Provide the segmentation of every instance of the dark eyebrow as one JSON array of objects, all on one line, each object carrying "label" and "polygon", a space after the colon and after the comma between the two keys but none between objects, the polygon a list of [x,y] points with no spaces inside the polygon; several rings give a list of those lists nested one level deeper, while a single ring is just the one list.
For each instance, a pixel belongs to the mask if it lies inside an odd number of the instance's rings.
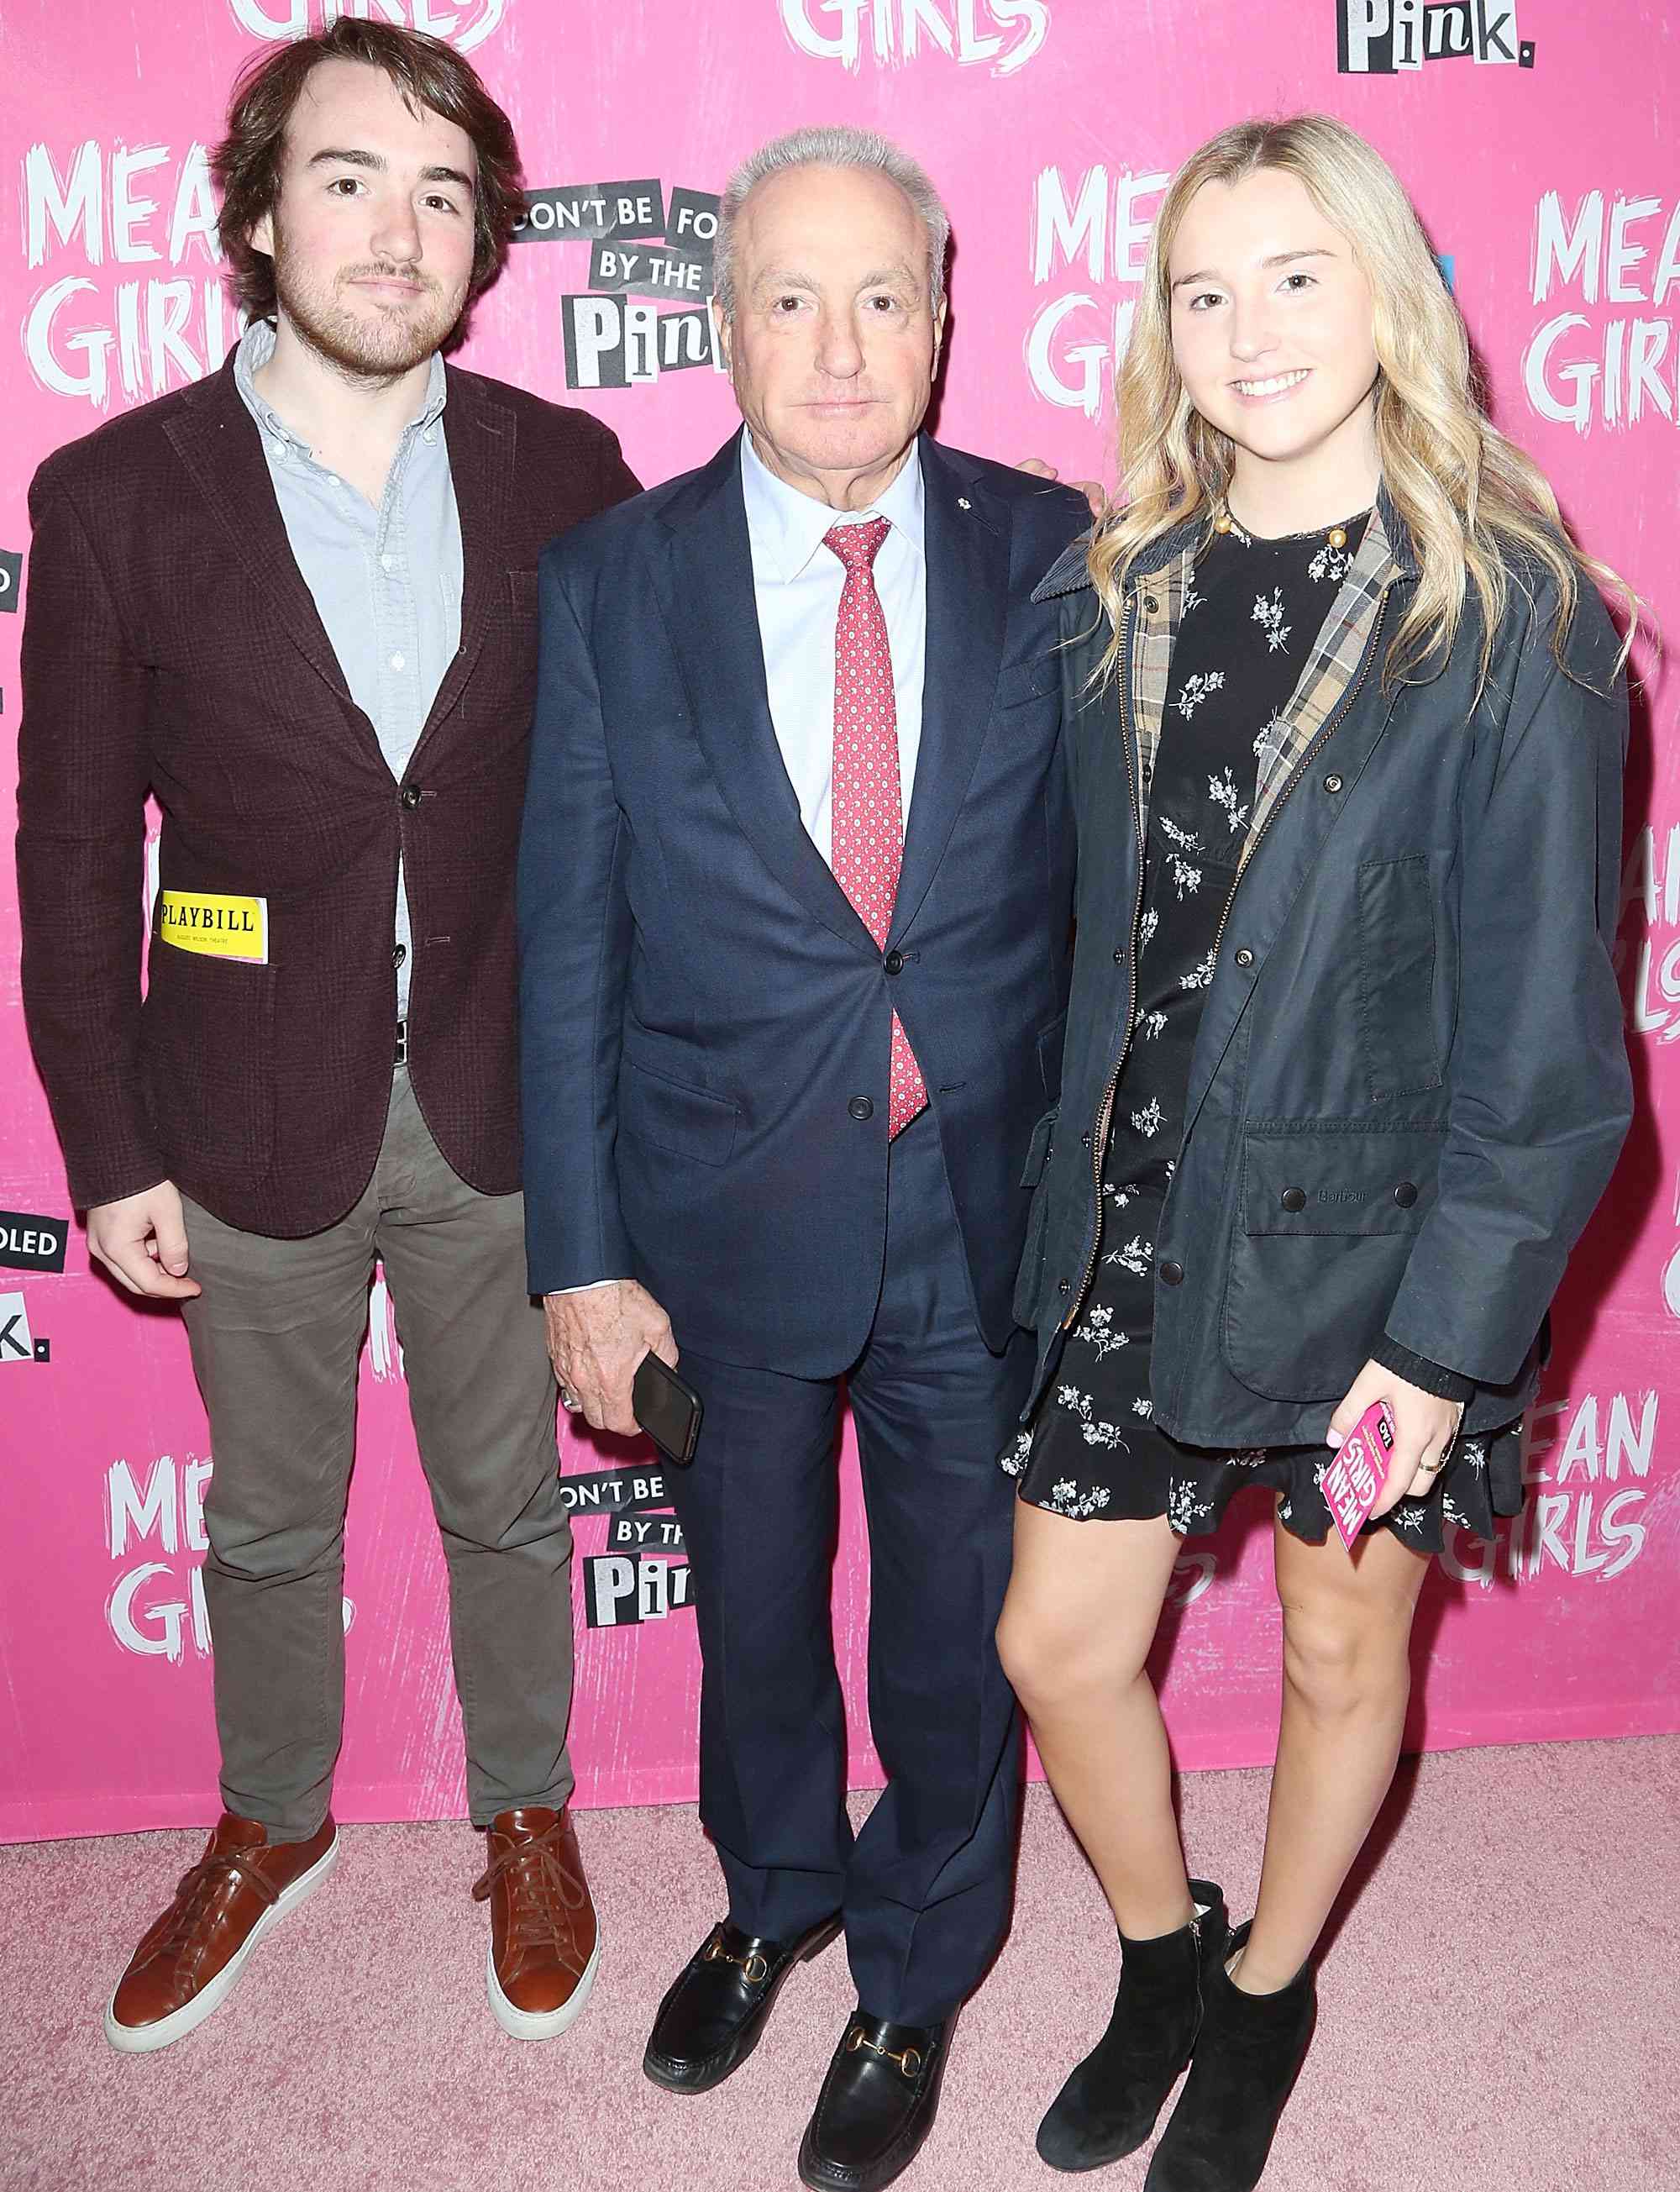
[{"label": "dark eyebrow", "polygon": [[[389,163],[381,156],[362,148],[328,147],[316,151],[306,164],[310,168],[324,165],[349,165],[381,173],[387,172]],[[471,177],[447,165],[432,164],[421,169],[422,180],[453,182],[471,193],[474,187]]]},{"label": "dark eyebrow", "polygon": [[[1268,270],[1304,260],[1322,257],[1332,257],[1336,255],[1324,247],[1272,254],[1262,261],[1262,266]],[[1171,285],[1172,291],[1201,281],[1218,281],[1221,277],[1211,270],[1199,270],[1177,278]]]},{"label": "dark eyebrow", "polygon": [[327,147],[316,151],[306,164],[310,168],[330,164],[346,164],[380,171],[386,169],[387,163],[382,156],[358,148]]}]

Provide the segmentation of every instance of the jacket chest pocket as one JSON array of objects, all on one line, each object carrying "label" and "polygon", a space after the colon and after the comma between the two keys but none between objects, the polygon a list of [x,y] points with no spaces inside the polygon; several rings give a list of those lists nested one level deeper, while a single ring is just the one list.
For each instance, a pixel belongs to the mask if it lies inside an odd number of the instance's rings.
[{"label": "jacket chest pocket", "polygon": [[1358,877],[1360,969],[1359,1035],[1363,1065],[1371,1099],[1382,1101],[1427,1093],[1443,1086],[1443,1059],[1437,1024],[1437,994],[1449,997],[1455,983],[1452,938],[1444,901],[1445,878],[1453,858],[1450,853],[1414,852],[1398,858],[1361,864]]},{"label": "jacket chest pocket", "polygon": [[1444,1125],[1423,1121],[1387,1128],[1257,1129],[1245,1137],[1242,1187],[1222,1316],[1222,1344],[1228,1366],[1243,1384],[1265,1397],[1296,1402],[1341,1399],[1381,1336],[1420,1230],[1434,1203]]},{"label": "jacket chest pocket", "polygon": [[1045,701],[1059,696],[1061,687],[1061,668],[1054,656],[1047,653],[1012,665],[999,672],[993,695],[993,713],[1001,714],[1033,701]]}]

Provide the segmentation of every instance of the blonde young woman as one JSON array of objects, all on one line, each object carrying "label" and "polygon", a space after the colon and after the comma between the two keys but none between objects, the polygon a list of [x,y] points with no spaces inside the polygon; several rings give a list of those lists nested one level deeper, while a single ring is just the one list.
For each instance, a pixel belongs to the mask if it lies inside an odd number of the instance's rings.
[{"label": "blonde young woman", "polygon": [[[1061,2169],[1093,2168],[1142,2144],[1185,2062],[1194,2065],[1151,2165],[1148,2192],[1249,2192],[1311,2034],[1313,1948],[1392,1778],[1407,1700],[1409,1630],[1432,1553],[1460,1526],[1487,1537],[1522,1502],[1516,1422],[1536,1389],[1552,1293],[1624,1139],[1631,1095],[1611,962],[1626,719],[1622,646],[1545,480],[1478,408],[1464,328],[1403,189],[1373,148],[1337,122],[1309,117],[1227,130],[1190,158],[1164,200],[1119,391],[1122,501],[1044,582],[1061,599],[1080,838],[1077,954],[1059,1112],[1041,1123],[1026,1179],[1038,1189],[1017,1310],[1040,1339],[1034,1401],[1004,1464],[1020,1479],[1015,1568],[998,1640],[1056,1795],[1108,1895],[1124,1950],[1113,2018],[1045,2116],[1039,2151]],[[1271,1496],[1284,1643],[1282,1724],[1254,1920],[1230,1932],[1219,1888],[1187,1877],[1170,1798],[1168,1744],[1144,1664],[1182,1535],[1213,1530],[1233,1493],[1256,1485]],[[1351,1560],[1319,1490],[1329,1451],[1380,1398],[1398,1428],[1387,1484]]]}]

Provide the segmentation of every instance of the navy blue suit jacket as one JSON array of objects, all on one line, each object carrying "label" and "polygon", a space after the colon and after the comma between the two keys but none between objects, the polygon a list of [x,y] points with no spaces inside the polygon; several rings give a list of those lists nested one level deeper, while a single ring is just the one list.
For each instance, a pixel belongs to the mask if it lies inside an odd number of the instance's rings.
[{"label": "navy blue suit jacket", "polygon": [[930,1089],[982,1334],[1002,1350],[1030,1197],[1020,1183],[1036,1123],[1057,1099],[1070,963],[1073,849],[1053,603],[1034,604],[1034,585],[1089,517],[1079,495],[924,438],[927,616],[924,722],[892,932],[878,949],[804,829],[769,715],[736,437],[706,465],[573,528],[546,550],[540,566],[541,659],[519,872],[524,1165],[530,1287],[540,1293],[620,1276],[639,1278],[670,1314],[679,1349],[803,1378],[839,1375],[863,1350],[876,1307],[886,1232],[890,1019],[898,1010]]}]

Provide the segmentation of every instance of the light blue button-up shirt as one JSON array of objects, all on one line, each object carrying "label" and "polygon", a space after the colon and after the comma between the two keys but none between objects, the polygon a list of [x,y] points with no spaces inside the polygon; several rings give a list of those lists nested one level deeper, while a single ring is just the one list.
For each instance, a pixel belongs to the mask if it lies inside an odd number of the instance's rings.
[{"label": "light blue button-up shirt", "polygon": [[893,672],[903,812],[908,820],[920,743],[925,648],[925,497],[919,450],[915,448],[888,488],[865,510],[841,514],[782,481],[760,460],[748,432],[742,437],[742,480],[772,722],[805,827],[825,861],[832,865],[832,791],[837,619],[846,572],[823,538],[837,523],[860,523],[880,516],[891,528],[876,557],[872,573],[886,625]]},{"label": "light blue button-up shirt", "polygon": [[[257,320],[242,335],[235,360],[235,385],[259,426],[289,545],[315,602],[353,701],[369,718],[392,776],[400,780],[415,749],[444,673],[459,647],[464,562],[459,522],[441,417],[447,392],[442,358],[434,354],[424,402],[402,434],[377,510],[352,485],[328,470],[257,391],[253,377],[273,355],[276,334],[271,323]],[[398,859],[394,943],[398,1018],[407,1011],[414,957],[406,886]]]}]

